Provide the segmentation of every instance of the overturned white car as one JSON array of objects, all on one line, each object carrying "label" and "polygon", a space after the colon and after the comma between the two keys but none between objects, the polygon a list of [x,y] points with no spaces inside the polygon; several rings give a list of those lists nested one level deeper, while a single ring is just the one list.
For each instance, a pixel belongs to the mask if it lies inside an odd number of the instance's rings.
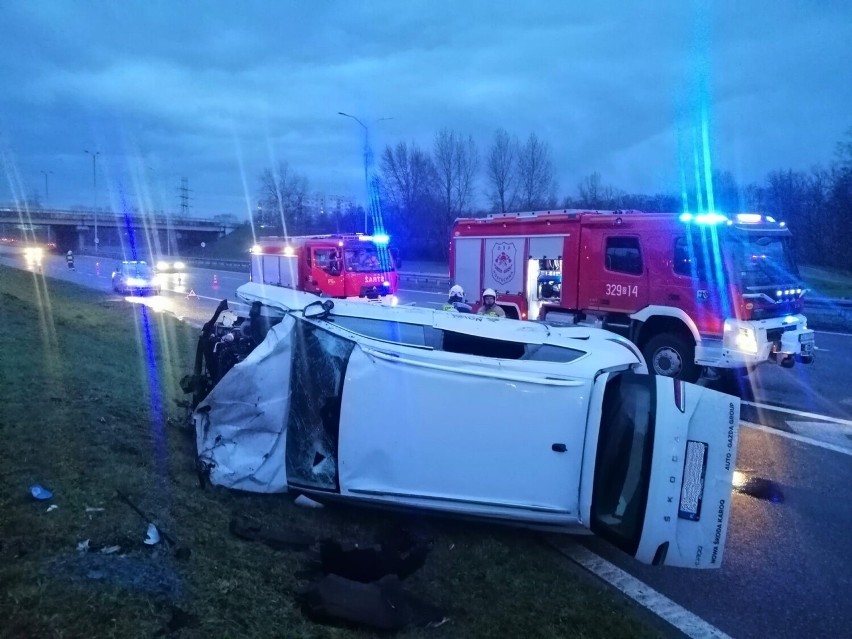
[{"label": "overturned white car", "polygon": [[572,328],[410,307],[392,307],[318,298],[306,293],[249,282],[236,295],[253,306],[249,317],[216,321],[225,303],[201,334],[195,374],[183,387],[195,392],[195,421],[199,461],[214,484],[255,492],[298,491],[318,499],[433,510],[570,532],[591,531],[643,562],[695,568],[720,567],[728,524],[739,418],[739,399],[697,386],[647,374],[643,358],[631,343],[609,332],[587,328]]}]

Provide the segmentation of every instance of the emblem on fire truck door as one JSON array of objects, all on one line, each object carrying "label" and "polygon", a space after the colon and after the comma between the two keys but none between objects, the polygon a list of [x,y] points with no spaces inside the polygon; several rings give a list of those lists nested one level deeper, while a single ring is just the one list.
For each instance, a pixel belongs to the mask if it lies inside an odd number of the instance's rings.
[{"label": "emblem on fire truck door", "polygon": [[509,282],[514,278],[516,265],[516,248],[514,243],[506,242],[501,242],[493,245],[492,250],[492,259],[491,270],[492,278],[497,282],[501,284],[505,284]]}]

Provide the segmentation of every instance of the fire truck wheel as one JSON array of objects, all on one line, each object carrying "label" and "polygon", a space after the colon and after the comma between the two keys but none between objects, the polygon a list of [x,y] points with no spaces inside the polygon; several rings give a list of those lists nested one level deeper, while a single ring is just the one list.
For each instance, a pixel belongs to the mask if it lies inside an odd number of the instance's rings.
[{"label": "fire truck wheel", "polygon": [[645,358],[650,372],[658,375],[678,378],[688,382],[696,382],[700,375],[700,368],[694,362],[694,344],[677,334],[659,334],[648,340],[643,349],[643,354]]}]

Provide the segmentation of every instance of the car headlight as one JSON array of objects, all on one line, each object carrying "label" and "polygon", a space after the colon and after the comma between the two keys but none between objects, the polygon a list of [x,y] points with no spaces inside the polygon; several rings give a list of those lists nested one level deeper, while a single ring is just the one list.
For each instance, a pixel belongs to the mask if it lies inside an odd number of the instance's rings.
[{"label": "car headlight", "polygon": [[159,261],[156,266],[157,270],[164,271],[169,269],[170,267],[169,263],[164,261]]},{"label": "car headlight", "polygon": [[177,270],[184,270],[186,265],[182,262],[179,262],[179,261],[174,263],[174,269]]}]

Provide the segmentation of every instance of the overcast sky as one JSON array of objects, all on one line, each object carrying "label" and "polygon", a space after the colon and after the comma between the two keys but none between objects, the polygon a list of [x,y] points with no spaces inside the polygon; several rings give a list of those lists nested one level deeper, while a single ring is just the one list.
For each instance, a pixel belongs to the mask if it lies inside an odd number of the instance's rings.
[{"label": "overcast sky", "polygon": [[234,213],[242,217],[256,204],[259,171],[282,159],[309,178],[311,190],[363,199],[362,129],[336,112],[345,110],[366,122],[390,116],[370,129],[377,156],[385,144],[405,140],[430,148],[435,132],[445,126],[473,135],[483,153],[499,126],[524,139],[531,131],[551,143],[560,197],[574,192],[581,177],[598,170],[606,182],[632,192],[679,191],[679,147],[689,151],[703,104],[707,107],[713,167],[731,170],[741,180],[759,179],[772,168],[805,168],[831,160],[836,142],[852,124],[852,3],[764,1],[566,2],[375,1],[251,2],[0,0],[0,168],[0,204],[36,190],[44,200],[44,171],[49,171],[49,205],[92,204],[92,160],[83,150],[98,151],[99,195],[177,209],[179,177],[188,177],[194,214]]}]

